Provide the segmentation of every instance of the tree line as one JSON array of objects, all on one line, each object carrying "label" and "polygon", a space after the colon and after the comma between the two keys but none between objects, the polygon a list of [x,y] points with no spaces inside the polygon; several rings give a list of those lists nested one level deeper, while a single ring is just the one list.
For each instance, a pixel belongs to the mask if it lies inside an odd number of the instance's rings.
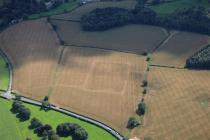
[{"label": "tree line", "polygon": [[[16,118],[17,116],[21,122],[24,121],[30,120],[30,122],[30,124],[28,128],[34,132],[37,136],[44,140],[59,140],[61,136],[62,137],[69,137],[71,136],[73,140],[87,140],[88,138],[88,134],[86,130],[79,125],[74,123],[68,123],[68,122],[57,125],[56,131],[54,131],[52,126],[49,124],[43,124],[39,119],[35,118],[30,119],[31,115],[31,113],[30,109],[25,107],[22,101],[19,100],[19,98],[15,98],[17,99],[13,102],[11,110],[12,113],[16,114]],[[45,102],[47,101],[46,96],[44,100]],[[29,138],[25,139],[28,140],[32,140]],[[47,111],[46,109],[45,111]]]},{"label": "tree line", "polygon": [[139,1],[139,2],[135,7],[134,9],[130,10],[119,8],[114,7],[102,8],[100,9],[98,8],[82,16],[81,21],[81,27],[86,31],[98,31],[105,30],[129,24],[143,24],[160,26],[166,28],[170,28],[178,30],[194,32],[206,34],[210,34],[210,19],[207,14],[206,9],[201,7],[193,7],[191,8],[178,10],[171,14],[167,16],[161,16],[151,9],[145,6],[145,1]]}]

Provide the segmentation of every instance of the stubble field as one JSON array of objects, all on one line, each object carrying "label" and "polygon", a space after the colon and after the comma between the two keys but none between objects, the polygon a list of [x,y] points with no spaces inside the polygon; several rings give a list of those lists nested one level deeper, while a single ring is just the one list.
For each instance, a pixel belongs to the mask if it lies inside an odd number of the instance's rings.
[{"label": "stubble field", "polygon": [[56,82],[54,91],[50,97],[51,102],[74,111],[91,117],[106,123],[121,132],[126,132],[126,124],[129,117],[135,114],[136,105],[140,99],[141,95],[141,90],[140,86],[143,79],[143,75],[146,68],[144,57],[137,56],[137,55],[122,53],[111,51],[106,51],[98,49],[78,48],[73,47],[69,48],[65,48],[58,72],[58,77]]},{"label": "stubble field", "polygon": [[14,74],[13,89],[22,94],[27,96],[36,98],[41,99],[50,92],[48,91],[51,85],[55,71],[59,54],[58,42],[55,34],[48,24],[47,25],[45,20],[34,21],[24,22],[20,24],[14,26],[8,29],[1,33],[0,38],[1,45],[0,46],[3,50],[8,56],[12,62],[14,70]]},{"label": "stubble field", "polygon": [[210,133],[209,135],[210,128],[210,86],[210,75],[209,71],[198,71],[182,70],[163,68],[158,68],[152,67],[151,71],[150,71],[148,80],[149,84],[149,92],[145,100],[148,108],[144,121],[144,125],[135,131],[133,135],[144,136],[151,136],[155,140],[210,140]]}]

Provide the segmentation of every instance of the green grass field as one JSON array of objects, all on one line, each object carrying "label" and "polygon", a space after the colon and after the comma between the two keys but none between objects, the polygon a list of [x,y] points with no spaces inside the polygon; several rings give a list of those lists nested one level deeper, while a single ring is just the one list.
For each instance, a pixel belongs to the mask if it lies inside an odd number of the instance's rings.
[{"label": "green grass field", "polygon": [[[12,101],[8,101],[4,99],[0,98],[0,139],[5,140],[25,140],[27,137],[32,139],[33,140],[38,140],[42,139],[38,137],[33,133],[33,131],[28,129],[29,123],[30,125],[30,121],[20,122],[19,121],[15,116],[15,115],[10,112]],[[52,110],[47,112],[42,111],[41,112],[39,107],[27,104],[24,105],[30,109],[32,114],[31,118],[35,117],[39,119],[44,124],[50,124],[54,129],[54,131],[56,127],[59,123],[68,122],[76,123],[80,125],[88,131],[89,136],[88,140],[116,140],[112,135],[108,133],[104,130],[100,128],[90,124],[74,118]],[[61,140],[71,140],[70,136],[65,138],[61,138]]]},{"label": "green grass field", "polygon": [[61,14],[65,12],[63,11],[67,11],[68,12],[72,10],[78,6],[79,4],[78,0],[69,0],[69,2],[63,4],[54,9],[50,10],[46,12],[43,12],[39,14],[34,14],[30,16],[29,15],[29,19],[36,19],[42,17],[50,16],[58,14]]},{"label": "green grass field", "polygon": [[7,90],[9,82],[9,71],[7,67],[6,68],[6,64],[3,58],[2,57],[1,55],[0,58],[0,90]]},{"label": "green grass field", "polygon": [[168,3],[155,5],[150,7],[151,8],[155,11],[161,15],[166,15],[171,13],[178,9],[191,8],[189,7],[198,6],[202,6],[207,8],[210,7],[210,3],[208,3],[208,0],[200,0],[200,3],[199,0],[176,0],[176,1]]}]

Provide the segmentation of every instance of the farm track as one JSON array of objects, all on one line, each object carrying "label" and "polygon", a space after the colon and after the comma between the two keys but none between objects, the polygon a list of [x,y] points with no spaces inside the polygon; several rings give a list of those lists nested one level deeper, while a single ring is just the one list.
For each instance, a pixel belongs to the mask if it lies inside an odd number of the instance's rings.
[{"label": "farm track", "polygon": [[[174,35],[178,33],[177,31],[172,32],[172,33],[165,31],[166,33],[165,34],[167,35],[165,39],[161,42],[160,43],[160,44],[155,47],[151,52],[152,53],[153,53],[159,48],[166,44]],[[166,30],[166,29],[165,28],[165,30]]]},{"label": "farm track", "polygon": [[49,88],[48,96],[52,95],[56,84],[56,82],[59,76],[60,72],[59,73],[60,69],[60,66],[62,59],[64,53],[65,47],[61,47],[61,50],[59,54],[57,55],[59,55],[58,58],[57,64],[55,70],[53,77],[51,86]]}]

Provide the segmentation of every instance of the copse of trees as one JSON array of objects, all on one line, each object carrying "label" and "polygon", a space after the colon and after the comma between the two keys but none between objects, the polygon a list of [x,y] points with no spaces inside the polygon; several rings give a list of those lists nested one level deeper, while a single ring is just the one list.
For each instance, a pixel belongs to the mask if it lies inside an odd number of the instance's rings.
[{"label": "copse of trees", "polygon": [[34,134],[35,132],[38,136],[44,138],[42,139],[55,140],[59,140],[59,137],[52,128],[49,124],[47,124],[43,125],[40,120],[36,119],[38,118],[34,118],[30,121],[30,125],[29,127],[30,129],[34,129]]},{"label": "copse of trees", "polygon": [[90,31],[97,31],[110,29],[116,27],[117,27],[128,24],[141,24],[154,25],[161,26],[167,28],[171,28],[179,30],[188,31],[206,34],[210,34],[210,19],[207,14],[206,9],[201,7],[193,7],[188,9],[184,9],[178,10],[171,14],[167,16],[159,16],[156,12],[151,9],[147,7],[144,6],[145,2],[144,0],[140,0],[133,10],[128,10],[120,8],[114,8],[116,7],[108,8],[96,9],[82,16],[81,21],[81,25],[83,29],[83,30]]},{"label": "copse of trees", "polygon": [[210,45],[207,46],[203,48],[199,51],[194,54],[194,55],[187,59],[186,63],[186,67],[192,69],[208,69],[209,71],[210,67]]},{"label": "copse of trees", "polygon": [[141,100],[141,101],[138,105],[137,113],[140,115],[144,115],[146,111],[146,105],[144,101],[145,100]]},{"label": "copse of trees", "polygon": [[128,10],[122,8],[112,7],[108,7],[110,8],[106,8],[100,9],[98,8],[83,16],[82,16],[81,20],[82,28],[85,30],[91,31],[102,30],[106,30],[114,27],[118,27],[129,23],[133,19],[132,16],[133,16],[131,12]]},{"label": "copse of trees", "polygon": [[18,114],[16,116],[22,121],[24,121],[29,120],[31,115],[31,111],[23,105],[21,101],[19,101],[15,100],[12,105],[11,111],[16,114]]},{"label": "copse of trees", "polygon": [[68,123],[63,123],[59,125],[58,125],[56,129],[56,131],[58,135],[64,137],[71,136],[74,138],[72,139],[79,140],[86,140],[88,138],[88,134],[85,129],[84,129],[80,126],[78,124]]}]

